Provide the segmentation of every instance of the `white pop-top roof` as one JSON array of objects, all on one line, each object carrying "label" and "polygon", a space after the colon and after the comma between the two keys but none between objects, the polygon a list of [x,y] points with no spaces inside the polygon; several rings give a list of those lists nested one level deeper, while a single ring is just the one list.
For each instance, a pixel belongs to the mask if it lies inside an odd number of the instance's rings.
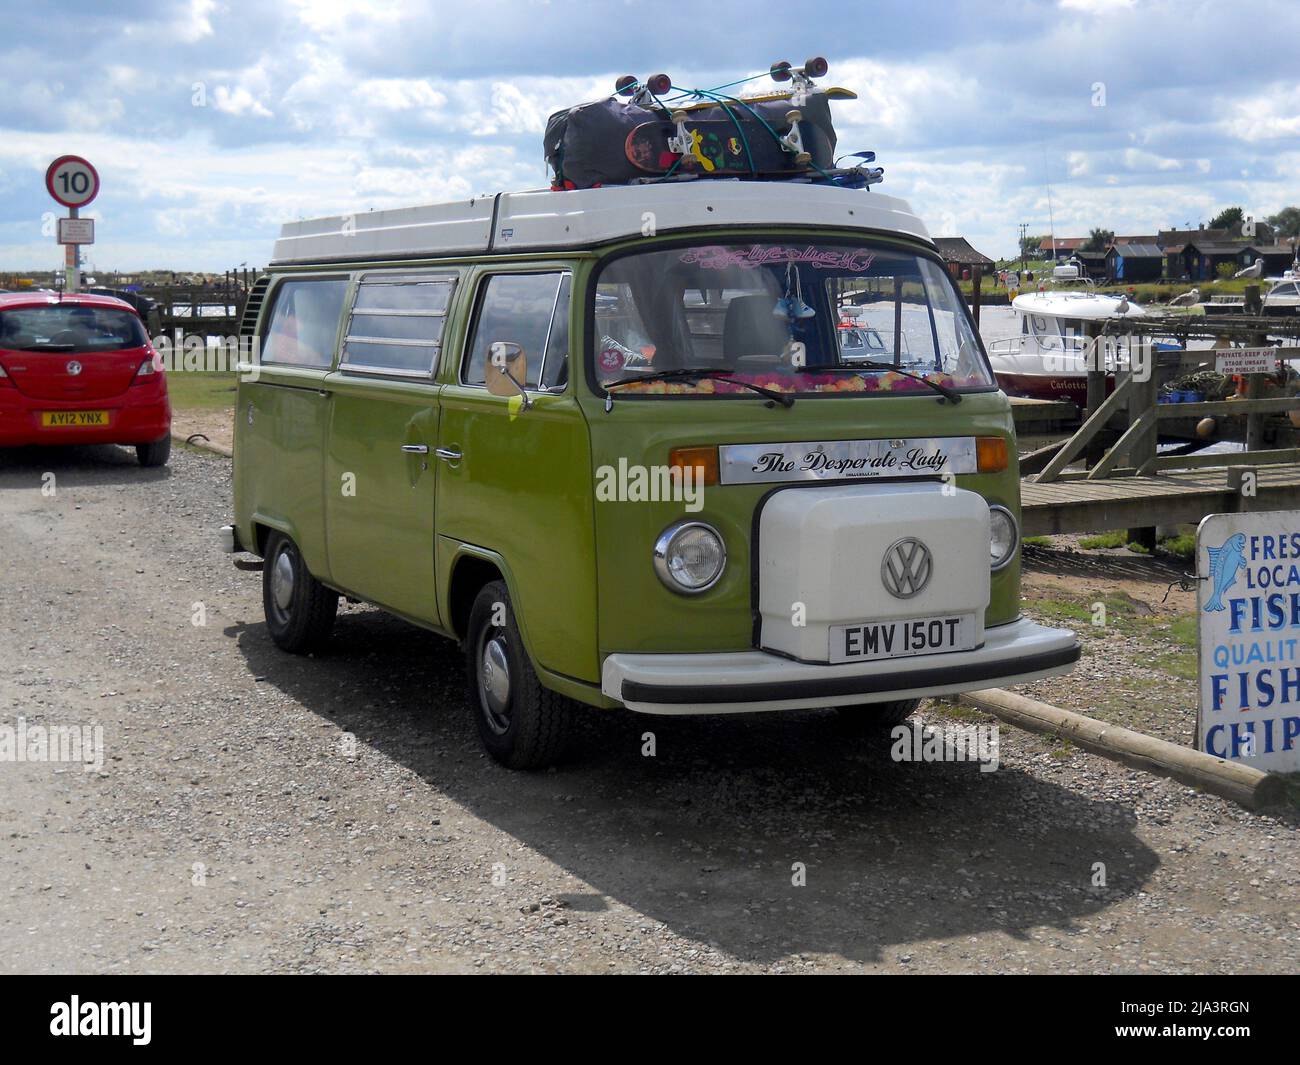
[{"label": "white pop-top roof", "polygon": [[929,241],[929,233],[905,201],[875,192],[799,182],[720,180],[703,180],[581,190],[505,193],[456,202],[321,218],[284,224],[271,260],[275,265],[557,249],[584,248],[625,238],[699,227],[777,225],[844,227],[908,235]]},{"label": "white pop-top roof", "polygon": [[1137,303],[1130,300],[1124,314],[1120,312],[1121,297],[1082,291],[1071,292],[1056,290],[1021,294],[1012,301],[1013,310],[1025,314],[1087,320],[1143,316],[1147,311]]}]

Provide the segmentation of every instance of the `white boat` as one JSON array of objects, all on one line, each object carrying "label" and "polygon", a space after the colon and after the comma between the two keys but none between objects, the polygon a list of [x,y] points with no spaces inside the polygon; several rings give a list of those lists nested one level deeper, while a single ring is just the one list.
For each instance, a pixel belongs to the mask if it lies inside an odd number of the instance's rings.
[{"label": "white boat", "polygon": [[1271,315],[1294,315],[1300,312],[1300,268],[1293,267],[1272,285],[1262,301],[1264,313]]},{"label": "white boat", "polygon": [[[1016,296],[1011,305],[1020,326],[1019,334],[993,342],[988,347],[990,361],[1000,386],[1009,395],[1043,399],[1068,400],[1084,407],[1087,396],[1088,349],[1084,323],[1144,316],[1146,309],[1124,297],[1105,295],[1086,290],[1041,290]],[[1101,343],[1102,366],[1109,372],[1128,366],[1128,336],[1102,338]]]}]

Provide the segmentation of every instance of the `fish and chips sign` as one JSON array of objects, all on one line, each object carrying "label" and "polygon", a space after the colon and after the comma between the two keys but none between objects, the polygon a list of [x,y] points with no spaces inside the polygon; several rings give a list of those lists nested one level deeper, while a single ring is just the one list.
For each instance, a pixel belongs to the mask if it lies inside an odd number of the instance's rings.
[{"label": "fish and chips sign", "polygon": [[1205,753],[1272,772],[1300,772],[1300,510],[1211,515],[1202,521],[1197,532],[1200,701],[1197,732],[1197,747]]}]

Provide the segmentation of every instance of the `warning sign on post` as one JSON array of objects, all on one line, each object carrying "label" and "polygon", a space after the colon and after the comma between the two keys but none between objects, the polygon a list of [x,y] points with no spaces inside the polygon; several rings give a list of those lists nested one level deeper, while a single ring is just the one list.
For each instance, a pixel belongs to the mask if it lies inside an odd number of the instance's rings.
[{"label": "warning sign on post", "polygon": [[1273,373],[1277,368],[1279,349],[1275,347],[1224,349],[1216,353],[1215,366],[1217,372],[1223,374]]},{"label": "warning sign on post", "polygon": [[1202,521],[1197,532],[1200,701],[1197,734],[1198,750],[1270,772],[1300,771],[1300,510],[1211,515]]},{"label": "warning sign on post", "polygon": [[94,218],[74,218],[60,217],[58,221],[58,243],[65,245],[88,245],[94,243]]}]

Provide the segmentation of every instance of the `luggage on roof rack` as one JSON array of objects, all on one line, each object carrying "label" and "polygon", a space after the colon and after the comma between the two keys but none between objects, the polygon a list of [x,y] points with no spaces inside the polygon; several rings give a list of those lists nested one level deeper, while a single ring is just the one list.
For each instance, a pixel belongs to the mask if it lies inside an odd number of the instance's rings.
[{"label": "luggage on roof rack", "polygon": [[788,92],[748,98],[723,98],[674,109],[641,92],[629,99],[616,96],[557,112],[547,121],[544,156],[553,173],[553,189],[572,189],[686,177],[779,179],[812,175],[824,176],[834,168],[836,139],[828,101],[855,97],[849,90],[831,88]]}]

